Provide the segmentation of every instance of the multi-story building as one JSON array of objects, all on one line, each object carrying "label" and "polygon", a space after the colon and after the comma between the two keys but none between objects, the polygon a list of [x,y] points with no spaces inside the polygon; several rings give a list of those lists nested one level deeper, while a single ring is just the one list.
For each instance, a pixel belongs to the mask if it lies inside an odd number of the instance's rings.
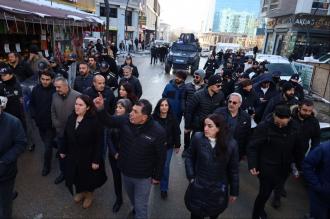
[{"label": "multi-story building", "polygon": [[169,24],[162,22],[160,22],[158,32],[158,39],[160,39],[166,41],[170,41],[170,36],[171,26]]},{"label": "multi-story building", "polygon": [[95,0],[52,0],[50,1],[55,2],[71,6],[76,7],[76,8],[84,11],[89,12],[95,13],[96,9],[96,7]]},{"label": "multi-story building", "polygon": [[159,27],[160,5],[158,1],[159,0],[141,0],[140,14],[139,25],[140,29],[139,34],[139,38],[140,40],[144,40],[145,44],[148,44],[153,40],[158,38],[157,33],[157,31]]},{"label": "multi-story building", "polygon": [[[109,36],[111,41],[117,43],[117,47],[121,41],[134,39],[138,37],[139,31],[139,17],[141,0],[112,0],[108,2],[110,2],[109,18],[109,27],[105,27],[105,31],[109,30]],[[104,20],[106,20],[106,10],[104,0],[97,0],[96,5],[96,15],[100,16]],[[100,35],[95,37],[101,37]]]},{"label": "multi-story building", "polygon": [[330,51],[330,21],[329,0],[262,0],[261,9],[261,15],[267,18],[267,28],[263,52],[270,54],[276,54],[286,56],[291,56],[294,58],[302,58],[303,56],[312,54],[318,56]]},{"label": "multi-story building", "polygon": [[249,33],[255,34],[256,27],[258,14],[259,14],[260,2],[259,0],[247,0],[243,1],[239,0],[212,0],[211,3],[213,7],[209,7],[214,9],[212,22],[208,19],[206,23],[207,28],[211,26],[210,23],[212,24],[212,32],[231,32],[236,33],[235,31],[239,31],[238,33],[251,34]]}]

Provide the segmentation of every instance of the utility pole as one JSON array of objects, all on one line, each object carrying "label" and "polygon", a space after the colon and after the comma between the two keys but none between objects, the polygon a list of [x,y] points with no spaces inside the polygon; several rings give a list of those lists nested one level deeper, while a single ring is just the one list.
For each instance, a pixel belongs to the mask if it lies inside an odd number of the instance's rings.
[{"label": "utility pole", "polygon": [[105,30],[106,32],[105,34],[106,38],[106,42],[108,42],[109,38],[109,17],[110,9],[109,0],[104,0],[105,6],[106,22],[106,26]]}]

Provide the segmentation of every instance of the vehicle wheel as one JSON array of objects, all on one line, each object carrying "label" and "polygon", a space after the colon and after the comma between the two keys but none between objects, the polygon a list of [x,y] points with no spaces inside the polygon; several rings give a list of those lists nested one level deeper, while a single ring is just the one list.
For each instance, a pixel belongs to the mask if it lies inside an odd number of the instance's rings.
[{"label": "vehicle wheel", "polygon": [[165,73],[169,74],[171,69],[171,64],[166,63],[165,66]]}]

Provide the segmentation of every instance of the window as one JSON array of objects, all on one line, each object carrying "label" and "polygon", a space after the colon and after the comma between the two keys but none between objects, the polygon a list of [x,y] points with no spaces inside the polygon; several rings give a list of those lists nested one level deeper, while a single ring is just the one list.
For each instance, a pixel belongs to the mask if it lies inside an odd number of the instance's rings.
[{"label": "window", "polygon": [[128,26],[132,26],[132,11],[127,11],[126,14],[125,24]]},{"label": "window", "polygon": [[[110,18],[117,18],[117,8],[110,8],[109,15]],[[100,16],[106,17],[105,9],[106,8],[101,6],[100,9]]]}]

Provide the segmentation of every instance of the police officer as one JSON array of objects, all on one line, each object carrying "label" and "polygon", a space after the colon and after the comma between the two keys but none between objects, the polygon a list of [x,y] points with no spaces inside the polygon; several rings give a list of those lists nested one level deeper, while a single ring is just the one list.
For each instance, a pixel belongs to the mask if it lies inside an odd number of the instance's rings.
[{"label": "police officer", "polygon": [[110,70],[110,66],[109,65],[106,61],[102,61],[100,64],[100,73],[106,80],[106,85],[109,86],[114,92],[118,87],[118,77],[115,73]]}]

